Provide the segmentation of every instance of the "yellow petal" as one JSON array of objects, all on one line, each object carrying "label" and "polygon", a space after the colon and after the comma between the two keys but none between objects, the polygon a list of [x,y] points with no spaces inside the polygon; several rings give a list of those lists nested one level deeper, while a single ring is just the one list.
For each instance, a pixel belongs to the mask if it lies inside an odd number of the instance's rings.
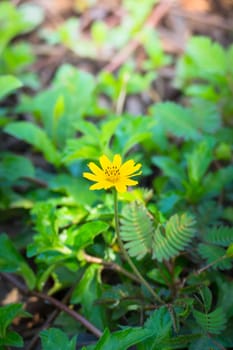
[{"label": "yellow petal", "polygon": [[126,179],[125,182],[126,185],[129,186],[133,186],[138,184],[138,181],[133,180],[129,179]]},{"label": "yellow petal", "polygon": [[125,183],[123,182],[119,182],[115,184],[115,187],[118,192],[122,193],[127,191],[127,188]]},{"label": "yellow petal", "polygon": [[106,181],[105,183],[105,187],[103,188],[108,189],[114,186],[115,185],[111,182]]},{"label": "yellow petal", "polygon": [[117,167],[119,169],[121,165],[122,161],[121,156],[118,154],[114,156],[113,161],[113,165]]},{"label": "yellow petal", "polygon": [[93,184],[92,187],[91,185],[89,189],[92,190],[97,190],[104,189],[104,184],[101,182],[97,182],[99,183]]},{"label": "yellow petal", "polygon": [[131,174],[132,175],[128,175],[128,177],[132,177],[141,175],[142,173],[142,171],[139,171],[139,172]]},{"label": "yellow petal", "polygon": [[107,189],[108,189],[114,185],[110,182],[106,181],[101,181],[97,182],[98,183],[92,185],[90,188],[92,190]]},{"label": "yellow petal", "polygon": [[139,163],[135,165],[135,162],[133,160],[129,160],[123,164],[120,169],[120,171],[121,175],[126,176],[124,175],[129,175],[135,172],[141,168],[141,164]]},{"label": "yellow petal", "polygon": [[95,163],[91,162],[88,164],[88,166],[93,173],[98,176],[103,176],[104,174],[103,170],[98,167]]},{"label": "yellow petal", "polygon": [[99,177],[95,175],[90,173],[84,172],[83,175],[83,177],[89,179],[89,180],[98,182],[99,181]]},{"label": "yellow petal", "polygon": [[105,170],[107,167],[111,167],[112,165],[111,161],[110,161],[106,155],[103,155],[99,158],[100,162],[100,163],[103,169]]}]

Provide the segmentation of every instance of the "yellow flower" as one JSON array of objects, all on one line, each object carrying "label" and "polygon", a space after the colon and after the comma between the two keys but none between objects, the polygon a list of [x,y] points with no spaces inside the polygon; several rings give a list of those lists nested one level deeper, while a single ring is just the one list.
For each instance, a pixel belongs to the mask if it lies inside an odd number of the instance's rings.
[{"label": "yellow flower", "polygon": [[110,161],[106,155],[102,155],[99,159],[102,169],[92,162],[89,163],[88,166],[92,173],[83,172],[83,176],[88,179],[95,182],[97,182],[90,187],[91,190],[108,189],[114,186],[118,192],[127,192],[127,186],[133,186],[138,184],[138,182],[130,178],[141,174],[141,171],[137,172],[141,168],[141,164],[135,164],[134,160],[129,160],[122,164],[121,156],[117,154],[113,157],[113,162]]}]

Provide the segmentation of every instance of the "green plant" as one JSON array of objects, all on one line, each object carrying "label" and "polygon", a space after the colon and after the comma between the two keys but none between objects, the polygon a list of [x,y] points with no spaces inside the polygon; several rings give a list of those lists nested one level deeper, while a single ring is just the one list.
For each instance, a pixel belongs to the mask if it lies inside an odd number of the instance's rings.
[{"label": "green plant", "polygon": [[0,331],[0,349],[3,350],[10,346],[18,347],[22,347],[23,345],[23,338],[16,332],[10,329],[10,326],[13,320],[17,317],[26,317],[30,316],[29,313],[25,312],[22,308],[22,304],[7,304],[9,305],[1,306],[0,309],[0,318],[1,322]]},{"label": "green plant", "polygon": [[[153,85],[160,68],[173,62],[164,52],[156,32],[142,27],[155,2],[150,0],[136,6],[134,0],[121,3],[127,12],[121,26],[109,29],[107,23],[100,21],[90,25],[90,39],[85,47],[79,19],[67,19],[47,41],[45,45],[62,44],[76,53],[96,59],[109,48],[111,55],[134,36],[139,40],[143,54],[143,60],[127,62],[116,73],[103,70],[95,76],[69,64],[59,66],[49,84],[39,91],[17,90],[26,80],[16,78],[28,71],[28,65],[32,58],[25,49],[15,47],[34,26],[25,16],[25,7],[14,7],[5,2],[1,6],[0,23],[8,37],[0,39],[2,54],[0,68],[4,74],[0,79],[1,117],[3,151],[0,156],[0,218],[3,229],[0,238],[0,277],[15,285],[26,298],[31,295],[44,302],[47,317],[47,307],[56,309],[46,320],[46,329],[39,333],[42,349],[65,348],[72,350],[78,346],[84,350],[127,349],[131,347],[138,350],[179,349],[192,350],[229,349],[233,347],[232,327],[233,307],[231,293],[233,283],[231,274],[233,250],[232,211],[232,164],[231,91],[231,47],[225,49],[206,38],[193,37],[179,60],[174,81],[180,92],[175,101],[152,102]],[[0,308],[1,346],[24,346],[13,317],[23,315],[21,303]],[[129,113],[128,101],[143,101],[139,113]],[[90,189],[100,189],[99,193],[88,189],[90,185],[82,176],[95,182]],[[100,158],[101,169],[94,164]],[[140,175],[135,182],[132,175]]]},{"label": "green plant", "polygon": [[35,74],[29,73],[25,74],[25,70],[34,62],[35,58],[31,46],[22,40],[14,43],[13,40],[19,36],[28,33],[37,27],[43,21],[43,13],[41,8],[35,5],[29,4],[24,4],[17,8],[14,5],[7,1],[3,1],[0,5],[0,26],[2,34],[0,40],[0,74],[15,75],[21,79],[25,85],[28,85],[35,88],[38,87],[38,82]]},{"label": "green plant", "polygon": [[[219,44],[206,37],[193,37],[189,42],[185,53],[177,64],[177,75],[175,81],[176,86],[181,87],[186,95],[203,100],[211,101],[218,104],[219,108],[221,109],[226,120],[230,123],[230,118],[233,108],[231,99],[232,93],[232,80],[233,74],[232,69],[233,49],[232,45],[226,50]],[[197,78],[200,82],[196,82]]]}]

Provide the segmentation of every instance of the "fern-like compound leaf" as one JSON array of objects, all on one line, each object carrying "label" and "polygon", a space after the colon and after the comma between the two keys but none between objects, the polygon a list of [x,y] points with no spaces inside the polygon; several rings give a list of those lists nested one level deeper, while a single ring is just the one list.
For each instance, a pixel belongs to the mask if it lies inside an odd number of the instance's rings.
[{"label": "fern-like compound leaf", "polygon": [[218,334],[222,332],[225,328],[226,324],[226,317],[224,312],[222,308],[218,307],[213,311],[209,313],[203,313],[199,311],[195,310],[193,310],[193,315],[197,322],[204,331],[205,332],[214,334]]},{"label": "fern-like compound leaf", "polygon": [[179,254],[190,242],[192,238],[195,234],[195,220],[192,214],[184,213],[180,215],[176,214],[170,218],[164,227],[160,225],[157,228],[153,237],[153,247],[152,245],[153,253],[153,258],[156,258],[158,261],[167,260]]},{"label": "fern-like compound leaf", "polygon": [[208,265],[214,263],[211,267],[214,269],[226,270],[231,269],[232,265],[232,263],[231,259],[227,257],[225,258],[226,251],[221,247],[213,245],[203,244],[205,243],[200,243],[198,246],[198,252],[202,258],[206,260]]},{"label": "fern-like compound leaf", "polygon": [[204,236],[204,240],[209,243],[221,246],[226,247],[232,243],[233,243],[233,227],[221,226],[219,227],[214,227],[208,231],[207,235]]},{"label": "fern-like compound leaf", "polygon": [[144,205],[134,202],[125,207],[122,213],[122,217],[120,221],[121,225],[121,238],[125,242],[125,247],[128,251],[129,255],[136,258],[138,260],[142,259],[147,253],[151,251],[152,240],[153,230],[154,232],[153,223],[150,213],[147,210]]}]

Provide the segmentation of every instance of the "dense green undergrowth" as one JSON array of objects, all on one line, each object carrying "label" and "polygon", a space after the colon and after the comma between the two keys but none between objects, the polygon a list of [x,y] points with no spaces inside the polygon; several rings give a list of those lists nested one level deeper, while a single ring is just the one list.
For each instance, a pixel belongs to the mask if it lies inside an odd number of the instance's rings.
[{"label": "dense green undergrowth", "polygon": [[[14,39],[35,28],[43,18],[42,12],[32,24],[26,15],[30,9],[17,10],[6,2],[1,3],[0,22],[5,34],[0,37],[0,120],[2,140],[14,140],[7,149],[2,141],[0,176],[0,199],[1,222],[6,228],[0,235],[0,271],[4,274],[15,274],[21,276],[29,292],[39,292],[55,298],[70,291],[70,305],[103,335],[84,346],[82,350],[124,350],[134,346],[138,350],[158,350],[183,349],[196,350],[225,349],[233,347],[232,257],[233,253],[232,164],[233,64],[233,46],[225,48],[206,37],[191,37],[184,54],[176,62],[175,76],[172,83],[180,94],[179,102],[167,101],[154,102],[152,98],[148,98],[144,113],[132,114],[127,108],[127,101],[144,95],[151,96],[152,87],[160,68],[172,63],[172,59],[163,53],[156,32],[144,33],[143,45],[146,55],[143,71],[139,72],[133,63],[123,65],[115,75],[104,71],[95,76],[69,64],[60,65],[48,87],[41,89],[39,77],[29,72],[29,65],[36,59],[30,44]],[[82,177],[89,161],[97,162],[102,153],[111,158],[118,153],[126,160],[132,159],[143,164],[138,186],[119,196],[120,232],[125,248],[139,271],[159,297],[158,301],[139,281],[121,254],[115,233],[113,197],[111,191],[89,191],[89,182]],[[86,332],[86,328],[64,312],[58,316],[50,327],[40,333],[42,350],[75,349]],[[15,303],[0,307],[0,350],[10,346],[23,347],[24,338],[11,327],[15,317],[32,317],[23,308],[23,304]],[[109,39],[103,24],[99,23],[93,29],[92,47],[104,46]],[[63,33],[73,26],[68,22],[49,41],[65,45]],[[131,5],[131,16],[138,18]],[[145,15],[150,8],[148,0]],[[70,50],[74,41],[68,41]],[[132,32],[139,29],[131,27]]]}]

